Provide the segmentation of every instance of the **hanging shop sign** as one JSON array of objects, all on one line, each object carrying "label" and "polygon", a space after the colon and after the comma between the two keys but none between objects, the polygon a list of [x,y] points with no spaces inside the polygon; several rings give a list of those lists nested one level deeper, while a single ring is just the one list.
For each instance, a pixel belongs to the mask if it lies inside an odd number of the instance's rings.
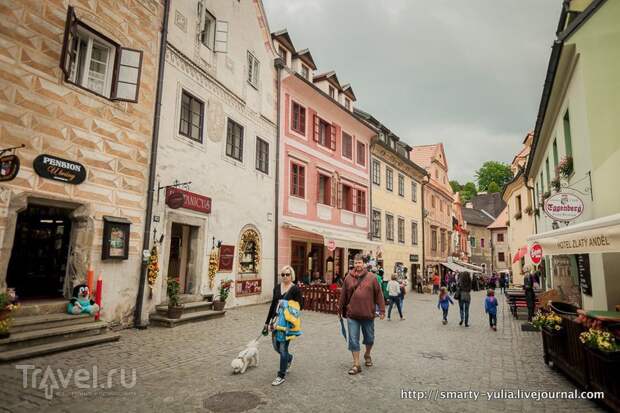
[{"label": "hanging shop sign", "polygon": [[125,218],[108,216],[103,217],[104,224],[102,254],[102,260],[111,259],[117,259],[124,260],[128,259],[128,255],[130,236],[130,227],[131,221]]},{"label": "hanging shop sign", "polygon": [[234,253],[235,245],[220,245],[219,261],[219,265],[218,272],[231,272],[233,269],[234,257]]},{"label": "hanging shop sign", "polygon": [[589,254],[575,254],[576,260],[580,287],[583,294],[590,296],[592,295],[591,275],[590,268],[589,258]]},{"label": "hanging shop sign", "polygon": [[564,222],[574,220],[582,214],[584,209],[584,203],[578,196],[568,193],[559,193],[547,198],[544,202],[544,210],[547,215],[554,220]]},{"label": "hanging shop sign", "polygon": [[86,177],[86,169],[82,164],[50,155],[43,154],[36,157],[33,162],[33,166],[36,173],[42,177],[48,179],[55,180],[71,184],[77,185],[83,182]]},{"label": "hanging shop sign", "polygon": [[19,158],[15,155],[8,155],[0,157],[0,182],[9,181],[15,178],[18,172],[20,167],[20,163]]},{"label": "hanging shop sign", "polygon": [[409,257],[409,261],[412,262],[418,262],[419,260],[419,255],[417,254],[410,254]]},{"label": "hanging shop sign", "polygon": [[[207,213],[207,214],[211,212],[211,207],[212,203],[211,198],[198,194],[173,187],[168,187],[166,190],[166,202],[169,207],[174,208],[183,208],[193,210],[198,212]],[[181,203],[181,196],[183,197],[182,204]]]},{"label": "hanging shop sign", "polygon": [[543,254],[543,250],[540,244],[536,243],[531,246],[530,251],[530,257],[533,264],[538,265],[542,260]]}]

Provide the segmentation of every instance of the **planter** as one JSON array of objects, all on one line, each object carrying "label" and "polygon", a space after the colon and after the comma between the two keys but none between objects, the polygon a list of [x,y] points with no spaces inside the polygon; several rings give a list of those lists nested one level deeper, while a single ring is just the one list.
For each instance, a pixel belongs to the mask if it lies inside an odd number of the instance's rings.
[{"label": "planter", "polygon": [[217,300],[213,302],[213,310],[217,311],[221,311],[224,309],[226,302],[224,301]]},{"label": "planter", "polygon": [[565,332],[564,329],[558,330],[551,329],[546,327],[542,327],[541,331],[543,343],[544,361],[548,365],[551,361],[555,365],[557,361],[565,351],[564,346],[566,342]]},{"label": "planter", "polygon": [[568,303],[555,301],[551,301],[549,304],[550,308],[558,315],[573,316],[577,317],[577,309],[579,308],[572,304]]},{"label": "planter", "polygon": [[620,351],[612,352],[607,352],[584,345],[588,368],[590,387],[592,391],[601,391],[605,393],[605,398],[601,401],[605,404],[613,411],[620,411]]},{"label": "planter", "polygon": [[176,306],[174,307],[168,306],[167,314],[168,318],[173,319],[178,319],[182,316],[183,312],[183,306]]}]

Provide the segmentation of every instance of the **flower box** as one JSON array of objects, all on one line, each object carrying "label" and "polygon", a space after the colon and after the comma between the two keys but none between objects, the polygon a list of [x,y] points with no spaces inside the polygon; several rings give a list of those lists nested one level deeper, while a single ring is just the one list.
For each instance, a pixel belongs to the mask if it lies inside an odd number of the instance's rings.
[{"label": "flower box", "polygon": [[573,163],[573,158],[570,156],[565,156],[560,162],[557,168],[558,173],[563,177],[565,178],[569,178],[572,174],[574,170]]},{"label": "flower box", "polygon": [[584,345],[588,369],[589,382],[591,391],[603,391],[606,397],[601,401],[613,411],[620,411],[620,351],[611,352],[607,352]]}]

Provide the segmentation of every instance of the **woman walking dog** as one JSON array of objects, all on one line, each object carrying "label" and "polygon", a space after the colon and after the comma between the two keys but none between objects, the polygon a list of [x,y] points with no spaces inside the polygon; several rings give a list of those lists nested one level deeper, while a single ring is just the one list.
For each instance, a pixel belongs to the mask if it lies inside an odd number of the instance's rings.
[{"label": "woman walking dog", "polygon": [[[298,287],[292,282],[295,277],[295,273],[292,267],[287,265],[283,267],[280,274],[282,282],[274,287],[272,300],[262,333],[263,335],[267,335],[269,330],[273,330],[272,342],[275,350],[279,353],[280,357],[279,369],[276,377],[272,383],[273,386],[277,386],[283,383],[293,359],[293,355],[289,353],[289,348],[290,340],[301,334],[300,328],[299,315],[300,307],[302,300],[301,293]],[[276,315],[278,316],[275,322],[272,321]]]}]

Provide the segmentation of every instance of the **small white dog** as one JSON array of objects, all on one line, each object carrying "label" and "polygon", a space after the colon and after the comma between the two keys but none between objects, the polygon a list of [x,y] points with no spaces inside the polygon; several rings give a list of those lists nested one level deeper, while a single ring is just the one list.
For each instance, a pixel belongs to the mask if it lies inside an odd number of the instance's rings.
[{"label": "small white dog", "polygon": [[233,374],[244,374],[247,368],[253,366],[258,366],[259,361],[258,340],[255,339],[249,342],[244,350],[241,351],[235,359],[231,362],[231,366],[233,370]]}]

